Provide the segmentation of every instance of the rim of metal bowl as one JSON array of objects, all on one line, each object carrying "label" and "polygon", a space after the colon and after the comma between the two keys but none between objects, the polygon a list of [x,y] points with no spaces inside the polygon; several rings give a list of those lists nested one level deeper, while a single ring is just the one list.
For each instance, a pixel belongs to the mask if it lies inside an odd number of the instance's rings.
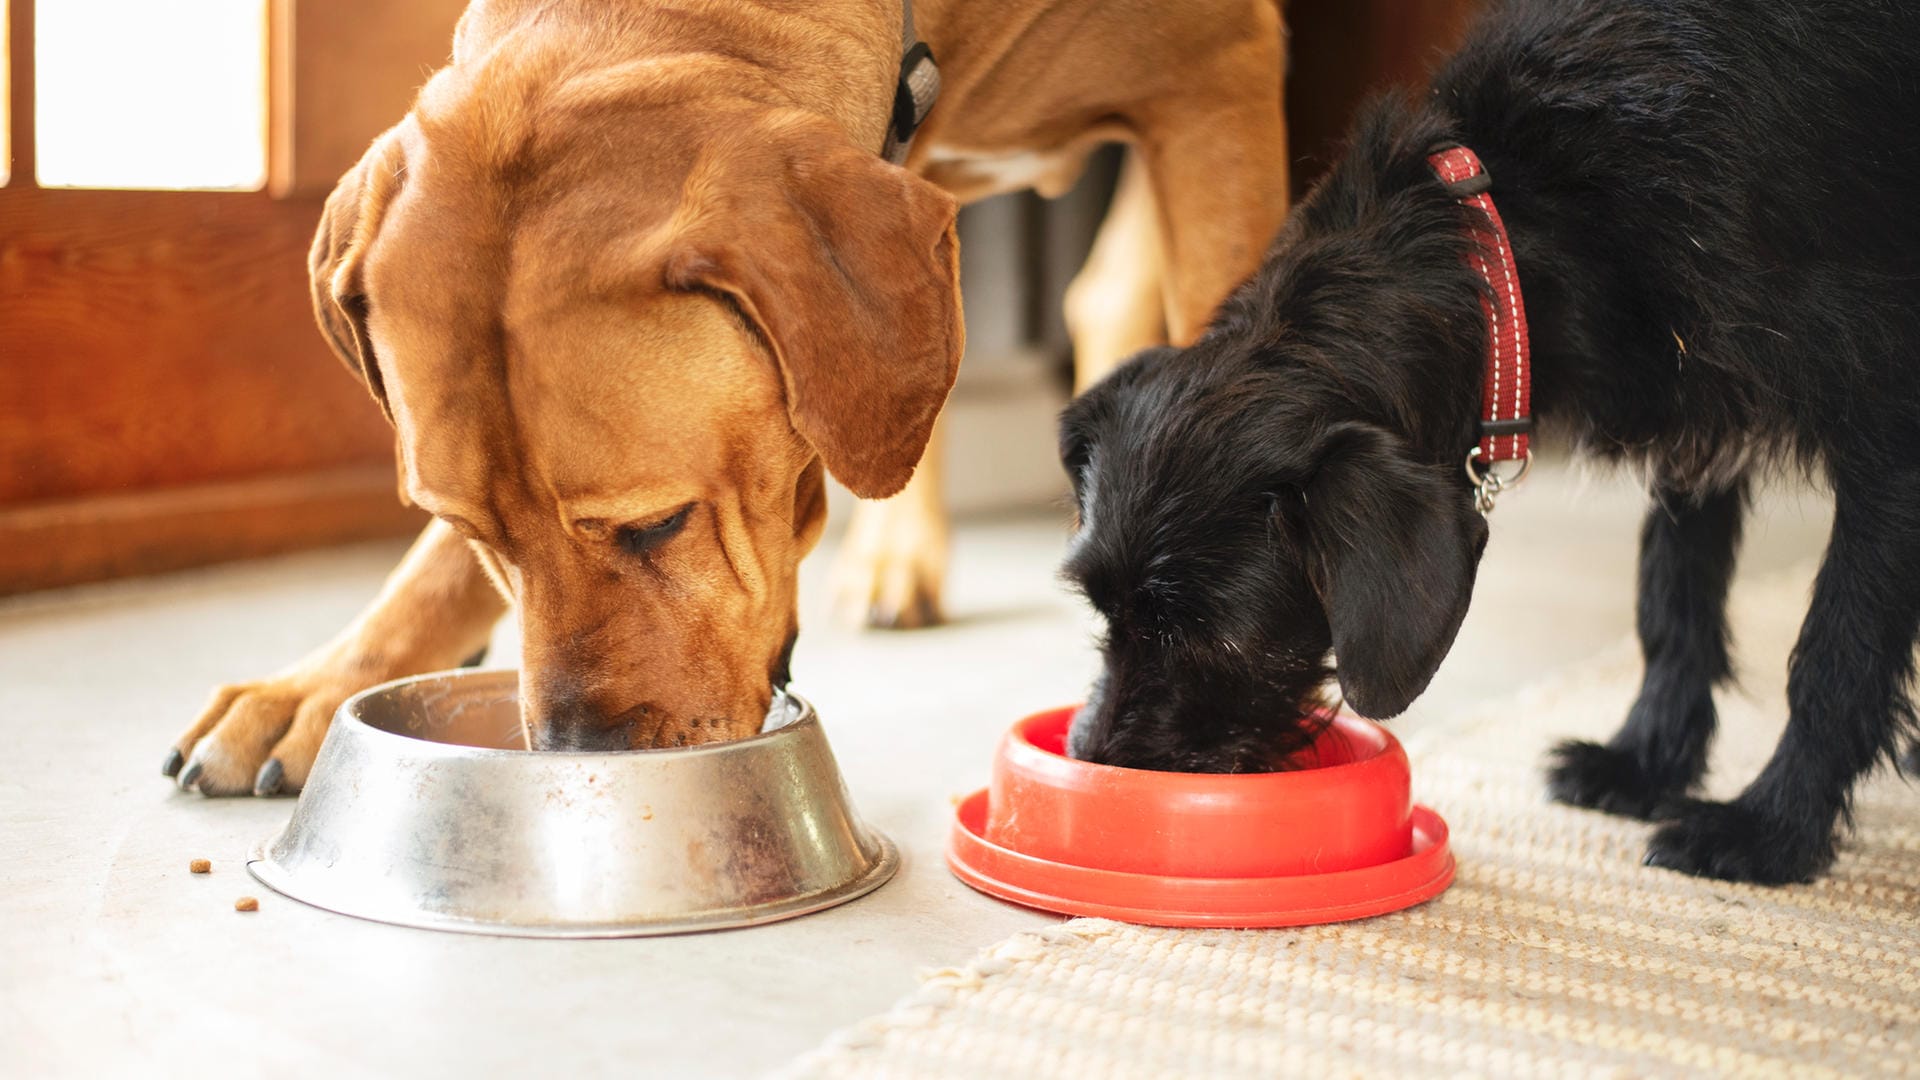
[{"label": "rim of metal bowl", "polygon": [[866,875],[835,888],[746,909],[735,909],[705,917],[585,924],[533,925],[487,922],[423,912],[377,916],[350,910],[298,895],[280,868],[267,854],[280,833],[256,844],[246,868],[256,880],[281,895],[308,906],[365,921],[410,928],[505,937],[573,939],[662,936],[736,929],[796,918],[849,902],[879,888],[897,873],[901,860],[895,844],[884,834],[868,827],[865,831],[878,849],[878,857]]},{"label": "rim of metal bowl", "polygon": [[[300,888],[269,854],[292,821],[252,847],[246,867],[251,876],[280,895],[315,908],[371,922],[414,928],[493,936],[535,938],[595,938],[657,936],[725,930],[765,924],[806,915],[848,902],[879,888],[897,873],[902,860],[891,838],[858,818],[862,831],[878,850],[874,863],[863,876],[825,890],[742,909],[728,909],[703,916],[605,923],[534,925],[489,922],[427,912],[410,912],[375,915],[346,910],[334,904],[299,895]],[[783,689],[775,692],[798,707],[787,722],[745,738],[697,746],[617,751],[548,751],[481,747],[414,737],[370,725],[356,714],[361,700],[410,684],[451,677],[460,680],[519,673],[510,667],[433,672],[394,680],[358,692],[341,704],[332,721],[372,736],[423,745],[449,758],[518,755],[554,760],[619,758],[628,755],[693,756],[728,752],[745,745],[800,733],[805,728],[822,726],[810,700]]]},{"label": "rim of metal bowl", "polygon": [[359,691],[340,704],[332,721],[375,736],[427,746],[448,757],[538,755],[541,760],[610,760],[632,755],[693,757],[728,752],[798,730],[804,725],[820,726],[817,712],[809,699],[788,689],[775,689],[775,702],[788,701],[795,707],[791,718],[777,726],[741,738],[693,746],[603,751],[556,751],[478,746],[462,743],[450,743],[392,731],[368,723],[359,716],[359,705],[366,699],[395,691],[403,687],[438,680],[467,681],[509,675],[514,676],[517,694],[518,668],[475,668],[432,672],[393,680]]}]

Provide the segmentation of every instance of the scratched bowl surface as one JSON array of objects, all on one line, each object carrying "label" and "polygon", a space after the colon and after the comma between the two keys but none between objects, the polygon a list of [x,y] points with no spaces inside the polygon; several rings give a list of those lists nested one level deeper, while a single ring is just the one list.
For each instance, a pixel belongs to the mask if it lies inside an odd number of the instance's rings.
[{"label": "scratched bowl surface", "polygon": [[463,671],[420,676],[369,689],[342,704],[286,829],[263,844],[248,867],[258,880],[287,896],[343,914],[400,925],[505,935],[575,937],[646,935],[745,926],[806,914],[852,899],[884,884],[898,866],[893,845],[857,818],[818,719],[804,699],[778,695],[763,733],[743,740],[688,748],[601,753],[524,750],[515,671]]}]

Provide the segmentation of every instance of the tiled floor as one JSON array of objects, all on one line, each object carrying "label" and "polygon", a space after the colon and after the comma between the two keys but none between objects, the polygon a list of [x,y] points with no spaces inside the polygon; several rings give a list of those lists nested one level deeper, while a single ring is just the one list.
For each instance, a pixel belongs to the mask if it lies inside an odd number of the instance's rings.
[{"label": "tiled floor", "polygon": [[[960,962],[981,946],[1049,918],[979,897],[951,880],[938,859],[950,797],[980,784],[998,731],[1023,712],[1073,699],[1092,671],[1087,620],[1053,581],[1060,514],[971,523],[958,534],[950,627],[913,634],[861,634],[833,628],[821,615],[827,551],[810,563],[797,682],[820,706],[853,794],[867,817],[902,843],[907,863],[893,884],[853,904],[801,920],[743,931],[660,939],[575,942],[498,939],[389,928],[313,910],[265,891],[244,873],[243,855],[289,813],[287,801],[209,800],[177,793],[156,771],[169,740],[217,681],[265,673],[325,638],[371,595],[400,548],[380,544],[18,600],[0,606],[0,730],[10,751],[0,791],[0,1075],[582,1075],[735,1076],[762,1072],[912,989],[915,969]],[[1445,668],[1404,726],[1462,708],[1586,656],[1631,631],[1632,552],[1640,498],[1624,478],[1584,480],[1551,466],[1498,509],[1473,611]],[[1817,553],[1827,528],[1824,499],[1770,496],[1752,527],[1742,573],[1763,574]],[[233,899],[259,895],[259,913],[235,914]],[[210,877],[188,875],[192,857],[213,859]],[[1514,724],[1551,724],[1552,717],[1513,717]]]}]

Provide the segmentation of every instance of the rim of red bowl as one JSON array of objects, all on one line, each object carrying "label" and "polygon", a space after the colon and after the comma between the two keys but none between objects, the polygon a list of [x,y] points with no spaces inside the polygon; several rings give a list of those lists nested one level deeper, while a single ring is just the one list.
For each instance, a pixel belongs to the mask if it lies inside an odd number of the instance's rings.
[{"label": "rim of red bowl", "polygon": [[1006,748],[1029,751],[1048,762],[1063,762],[1087,775],[1125,775],[1138,778],[1153,778],[1150,782],[1164,786],[1216,790],[1223,786],[1273,783],[1276,778],[1297,778],[1305,775],[1332,776],[1342,771],[1377,767],[1380,759],[1403,751],[1395,734],[1376,722],[1332,709],[1317,710],[1315,715],[1327,721],[1327,727],[1315,744],[1336,732],[1356,733],[1376,744],[1372,752],[1336,764],[1240,773],[1201,773],[1152,770],[1085,761],[1039,745],[1032,740],[1031,729],[1058,721],[1064,730],[1081,705],[1072,705],[1039,711],[1025,717],[1010,728],[1005,738]]}]

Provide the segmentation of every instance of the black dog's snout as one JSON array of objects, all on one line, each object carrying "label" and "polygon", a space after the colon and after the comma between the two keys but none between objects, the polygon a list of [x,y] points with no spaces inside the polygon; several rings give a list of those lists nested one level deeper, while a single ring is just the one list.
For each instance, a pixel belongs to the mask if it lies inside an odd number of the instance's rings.
[{"label": "black dog's snout", "polygon": [[1069,723],[1064,748],[1067,755],[1078,760],[1100,761],[1103,746],[1112,732],[1113,722],[1106,707],[1107,701],[1108,677],[1103,671],[1090,688],[1085,702],[1076,710]]},{"label": "black dog's snout", "polygon": [[1081,760],[1087,760],[1093,749],[1095,737],[1089,727],[1096,721],[1092,705],[1082,705],[1074,714],[1070,721],[1065,740],[1065,749],[1067,756]]}]

